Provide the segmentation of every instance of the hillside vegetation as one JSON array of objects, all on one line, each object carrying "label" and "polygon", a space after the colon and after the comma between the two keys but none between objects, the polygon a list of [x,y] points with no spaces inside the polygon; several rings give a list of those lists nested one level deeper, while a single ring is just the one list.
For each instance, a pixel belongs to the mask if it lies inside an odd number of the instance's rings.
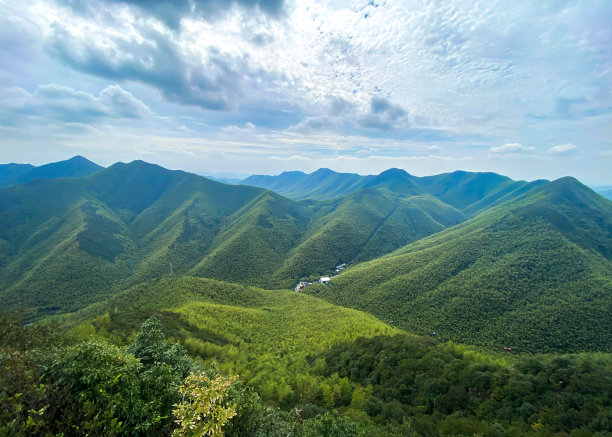
[{"label": "hillside vegetation", "polygon": [[[42,179],[0,190],[0,303],[4,308],[25,309],[28,322],[56,313],[74,311],[114,295],[134,285],[171,274],[197,276],[267,288],[292,288],[301,279],[313,280],[333,272],[334,267],[345,262],[350,267],[327,286],[313,286],[306,291],[342,305],[365,310],[413,333],[428,334],[435,331],[440,338],[497,349],[512,347],[531,352],[609,350],[611,337],[607,316],[611,311],[612,214],[609,202],[571,178],[548,182],[518,183],[496,174],[458,172],[427,178],[415,178],[402,170],[392,169],[368,179],[367,186],[336,199],[294,201],[264,189],[218,183],[199,176],[137,161],[127,164],[117,164],[85,178]],[[423,193],[424,186],[437,195]]]},{"label": "hillside vegetation", "polygon": [[171,171],[139,161],[127,164],[117,164],[86,178],[42,179],[0,190],[0,301],[9,308],[25,308],[29,319],[59,312],[72,311],[138,283],[170,273],[187,274],[273,288],[291,288],[300,278],[328,274],[340,263],[371,259],[464,220],[462,213],[432,197],[405,198],[383,187],[362,189],[342,199],[296,202],[269,191],[252,187],[227,185],[185,172]]},{"label": "hillside vegetation", "polygon": [[[334,428],[334,436],[467,435],[505,436],[521,435],[544,436],[569,434],[601,437],[609,432],[612,415],[611,362],[608,355],[542,355],[488,356],[452,343],[438,343],[436,339],[410,336],[363,313],[331,305],[316,298],[288,291],[269,291],[199,278],[183,277],[163,279],[140,285],[63,319],[76,338],[92,335],[105,338],[117,345],[130,345],[128,352],[136,354],[146,367],[149,347],[138,346],[146,337],[140,329],[141,322],[153,315],[160,319],[167,337],[181,344],[202,363],[208,374],[239,375],[241,384],[255,388],[257,395],[240,392],[236,417],[227,424],[226,435],[257,435],[257,429],[268,435],[286,435],[293,426],[297,435],[322,435]],[[102,346],[92,347],[91,342],[75,348],[81,361],[105,354]],[[177,349],[163,355],[179,363]],[[257,406],[260,402],[282,410]],[[114,355],[125,354],[115,349]],[[54,372],[62,372],[56,365]]]},{"label": "hillside vegetation", "polygon": [[316,357],[337,343],[354,341],[357,337],[398,334],[398,330],[363,312],[332,305],[320,299],[289,291],[271,291],[200,278],[180,277],[162,279],[136,286],[104,302],[95,304],[64,319],[79,333],[95,333],[121,344],[127,343],[138,330],[142,322],[153,314],[166,325],[168,334],[182,343],[191,354],[214,361],[220,369],[228,373],[237,373],[245,383],[255,387],[265,401],[283,405],[301,399],[305,402],[311,402],[309,389],[317,391],[319,387],[303,386],[303,381],[318,366],[325,365],[315,363]]},{"label": "hillside vegetation", "polygon": [[534,188],[523,197],[496,207],[462,224],[406,246],[391,254],[351,268],[332,280],[331,286],[309,287],[308,292],[338,304],[365,310],[412,332],[427,334],[434,332],[440,338],[499,349],[506,347],[530,352],[612,350],[612,326],[607,322],[612,306],[612,204],[572,178],[566,178]]},{"label": "hillside vegetation", "polygon": [[507,177],[493,173],[481,173],[458,171],[431,176],[419,177],[411,175],[404,170],[392,168],[377,175],[364,176],[346,173],[338,173],[328,169],[320,169],[310,174],[299,172],[285,172],[277,176],[254,175],[242,181],[243,184],[269,189],[296,200],[307,199],[324,200],[346,196],[363,188],[384,188],[402,197],[413,196],[419,194],[430,195],[472,216],[489,207],[518,195],[524,190],[532,187],[524,181],[515,181]]}]

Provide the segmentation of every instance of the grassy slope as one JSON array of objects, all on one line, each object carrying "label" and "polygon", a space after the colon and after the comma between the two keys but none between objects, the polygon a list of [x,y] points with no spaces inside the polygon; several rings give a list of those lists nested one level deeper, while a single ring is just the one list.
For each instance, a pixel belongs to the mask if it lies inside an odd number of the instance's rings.
[{"label": "grassy slope", "polygon": [[62,318],[80,334],[95,333],[123,344],[139,330],[140,324],[153,314],[162,320],[170,335],[182,343],[192,354],[216,361],[222,369],[240,374],[242,380],[255,386],[265,399],[282,400],[282,392],[289,386],[296,387],[298,374],[313,372],[312,360],[334,345],[354,340],[358,337],[370,337],[396,334],[400,331],[381,322],[372,316],[352,309],[335,306],[317,298],[289,291],[270,291],[207,279],[190,277],[168,277],[136,286],[105,301],[97,303]]},{"label": "grassy slope", "polygon": [[351,268],[332,281],[333,287],[318,286],[307,290],[335,303],[366,310],[413,332],[425,334],[435,331],[440,338],[497,348],[509,346],[528,351],[556,351],[609,350],[612,343],[612,328],[607,320],[612,310],[612,205],[573,179],[566,178],[544,185],[534,184],[534,188],[521,199],[494,208],[465,223],[409,245],[389,255]]}]

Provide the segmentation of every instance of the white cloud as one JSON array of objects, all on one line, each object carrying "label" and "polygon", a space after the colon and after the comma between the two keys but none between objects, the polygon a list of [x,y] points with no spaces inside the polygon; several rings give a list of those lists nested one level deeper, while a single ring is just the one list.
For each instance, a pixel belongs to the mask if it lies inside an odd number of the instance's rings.
[{"label": "white cloud", "polygon": [[550,154],[557,155],[565,155],[570,154],[576,151],[577,149],[576,145],[575,145],[571,143],[566,144],[554,146],[548,149],[548,153]]},{"label": "white cloud", "polygon": [[141,119],[151,114],[151,110],[140,100],[135,97],[129,92],[117,85],[111,85],[105,88],[97,95],[77,90],[67,86],[52,83],[44,85],[39,85],[33,93],[21,88],[16,87],[0,89],[0,114],[5,121],[10,117],[13,123],[26,118],[36,118],[37,123],[59,122],[70,123],[89,123],[109,119]]},{"label": "white cloud", "polygon": [[503,155],[520,155],[533,153],[536,150],[535,147],[525,146],[519,143],[507,143],[503,145],[491,147],[489,151],[491,155],[492,154]]}]

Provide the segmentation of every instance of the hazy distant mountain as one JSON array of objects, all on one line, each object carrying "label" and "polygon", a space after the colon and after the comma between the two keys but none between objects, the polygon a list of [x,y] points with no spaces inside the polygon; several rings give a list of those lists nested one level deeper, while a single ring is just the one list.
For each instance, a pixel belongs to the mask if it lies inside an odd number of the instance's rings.
[{"label": "hazy distant mountain", "polygon": [[[67,160],[48,164],[37,167],[28,165],[14,164],[8,164],[0,167],[0,172],[5,168],[12,173],[12,177],[0,177],[0,187],[17,185],[38,179],[78,177],[86,177],[104,168],[92,162],[81,156],[78,155]],[[7,166],[20,166],[8,168]]]},{"label": "hazy distant mountain", "polygon": [[11,163],[9,164],[0,164],[0,187],[7,186],[10,182],[10,181],[31,170],[35,168],[33,165],[27,164],[19,164]]},{"label": "hazy distant mountain", "polygon": [[601,191],[600,190],[599,194],[604,197],[610,200],[612,200],[612,189],[609,190]]},{"label": "hazy distant mountain", "polygon": [[310,174],[306,174],[298,171],[284,172],[277,176],[255,175],[243,180],[242,184],[266,188],[296,200],[310,199],[326,200],[348,194],[362,187],[369,178],[355,174],[343,173],[337,173],[326,168],[322,168]]},{"label": "hazy distant mountain", "polygon": [[610,350],[612,343],[612,326],[608,321],[612,308],[612,204],[572,178],[564,178],[550,183],[532,183],[523,195],[491,209],[464,223],[413,243],[391,254],[351,268],[332,281],[333,288],[320,287],[309,290],[336,303],[368,311],[410,331],[425,334],[435,331],[438,337],[466,343],[498,347],[509,346],[534,352],[553,351]]},{"label": "hazy distant mountain", "polygon": [[285,172],[277,176],[256,175],[243,180],[242,184],[266,188],[293,199],[313,199],[324,200],[344,196],[363,188],[384,188],[402,196],[413,196],[419,194],[430,194],[450,205],[471,215],[520,193],[520,189],[528,183],[524,181],[515,181],[507,177],[493,173],[479,173],[459,171],[426,177],[416,177],[400,169],[389,169],[378,175],[367,176],[345,173],[337,173],[328,169],[320,169],[310,174],[299,172]]}]

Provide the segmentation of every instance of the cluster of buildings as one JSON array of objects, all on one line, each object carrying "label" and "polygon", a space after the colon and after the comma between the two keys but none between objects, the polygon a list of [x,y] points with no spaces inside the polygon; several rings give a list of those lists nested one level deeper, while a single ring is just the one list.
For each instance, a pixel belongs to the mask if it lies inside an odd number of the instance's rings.
[{"label": "cluster of buildings", "polygon": [[[313,282],[301,281],[296,285],[295,290],[296,292],[300,292],[302,291],[313,284]],[[328,284],[333,277],[336,277],[334,276],[323,276],[316,282],[323,284]],[[335,272],[338,273],[345,268],[346,268],[346,264],[344,263],[335,267]]]}]

